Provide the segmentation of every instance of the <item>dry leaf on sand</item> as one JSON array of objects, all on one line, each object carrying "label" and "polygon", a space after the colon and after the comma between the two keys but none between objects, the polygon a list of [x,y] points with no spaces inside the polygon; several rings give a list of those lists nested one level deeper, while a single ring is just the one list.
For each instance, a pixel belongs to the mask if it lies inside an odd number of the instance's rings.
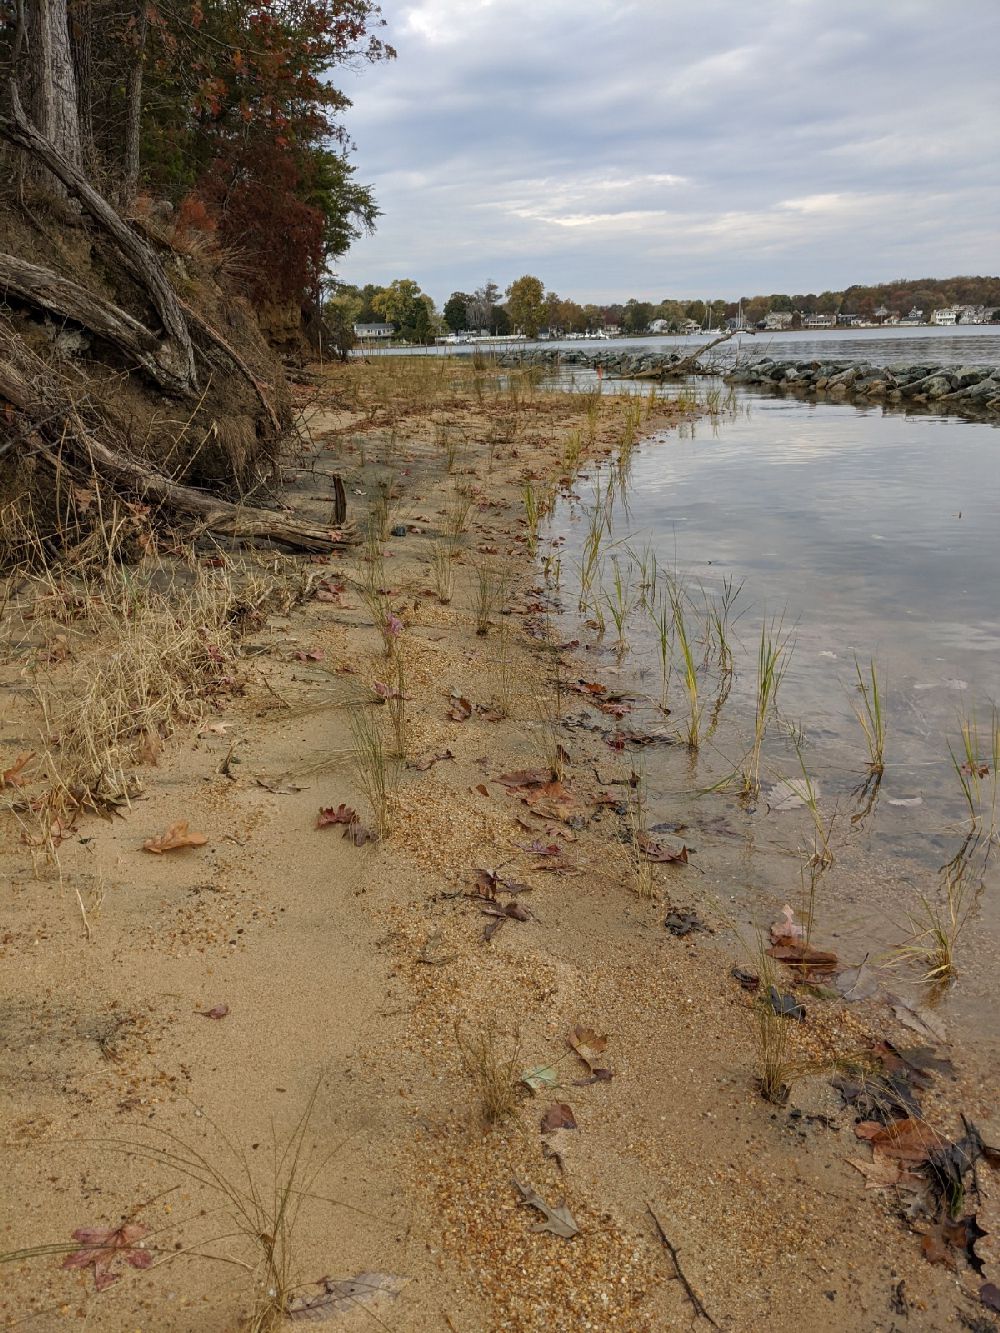
[{"label": "dry leaf on sand", "polygon": [[579,1228],[562,1199],[555,1207],[550,1205],[529,1186],[522,1185],[516,1178],[512,1178],[515,1186],[521,1195],[523,1203],[536,1209],[543,1214],[544,1220],[530,1229],[535,1232],[550,1232],[555,1235],[569,1239],[578,1234]]},{"label": "dry leaf on sand", "polygon": [[335,1319],[362,1309],[375,1324],[382,1323],[377,1314],[378,1308],[399,1295],[407,1279],[395,1275],[375,1272],[363,1272],[350,1279],[321,1278],[314,1286],[313,1292],[297,1296],[288,1304],[285,1313],[289,1322],[317,1322]]},{"label": "dry leaf on sand", "polygon": [[82,1248],[68,1255],[62,1265],[62,1269],[77,1270],[93,1267],[95,1288],[99,1293],[120,1279],[121,1274],[113,1271],[111,1266],[119,1256],[134,1269],[147,1269],[152,1265],[153,1257],[151,1252],[138,1246],[150,1229],[138,1222],[127,1222],[117,1228],[80,1228],[72,1232],[72,1238],[81,1243]]},{"label": "dry leaf on sand", "polygon": [[142,845],[144,850],[158,854],[178,849],[204,846],[208,841],[208,837],[202,833],[190,831],[188,820],[177,820],[165,832],[153,838],[147,839]]},{"label": "dry leaf on sand", "polygon": [[592,1073],[600,1077],[604,1073],[610,1079],[610,1071],[600,1068],[603,1062],[601,1057],[607,1045],[607,1037],[590,1028],[577,1025],[572,1030],[568,1039],[570,1044]]},{"label": "dry leaf on sand", "polygon": [[12,766],[0,772],[0,788],[7,786],[18,787],[24,785],[28,780],[24,772],[25,767],[36,756],[34,751],[26,751],[18,754]]}]

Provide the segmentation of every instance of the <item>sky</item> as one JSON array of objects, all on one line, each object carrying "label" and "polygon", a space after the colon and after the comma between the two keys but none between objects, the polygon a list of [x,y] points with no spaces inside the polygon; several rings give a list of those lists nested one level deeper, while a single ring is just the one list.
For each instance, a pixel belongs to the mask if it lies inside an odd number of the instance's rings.
[{"label": "sky", "polygon": [[346,118],[360,181],[372,184],[382,215],[375,236],[358,241],[338,267],[342,280],[359,284],[411,277],[441,305],[451,292],[533,273],[561,296],[584,302],[814,292],[893,278],[1000,272],[1000,0],[579,0],[382,0],[396,61],[334,74],[354,103]]}]

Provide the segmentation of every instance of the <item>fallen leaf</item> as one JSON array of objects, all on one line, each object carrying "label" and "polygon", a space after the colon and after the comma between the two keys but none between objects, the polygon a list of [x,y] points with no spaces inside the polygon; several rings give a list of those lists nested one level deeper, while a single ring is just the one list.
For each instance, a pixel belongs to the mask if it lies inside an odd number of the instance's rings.
[{"label": "fallen leaf", "polygon": [[898,1162],[919,1165],[926,1161],[931,1150],[942,1146],[943,1139],[927,1122],[911,1118],[906,1118],[883,1125],[872,1122],[861,1122],[855,1126],[856,1137],[865,1138],[871,1143],[874,1155],[881,1159],[888,1158]]},{"label": "fallen leaf", "polygon": [[358,818],[357,812],[342,803],[338,806],[322,808],[319,810],[316,827],[320,828],[340,824],[350,825],[357,822]]},{"label": "fallen leaf", "polygon": [[187,820],[177,820],[163,834],[146,840],[142,845],[143,849],[151,853],[160,854],[172,850],[205,845],[208,841],[207,836],[201,833],[189,831],[189,824]]},{"label": "fallen leaf", "polygon": [[306,649],[304,650],[298,650],[293,653],[293,659],[297,661],[308,662],[318,662],[324,660],[325,655],[323,651],[318,649]]},{"label": "fallen leaf", "polygon": [[581,815],[583,808],[573,792],[561,781],[548,781],[544,785],[530,789],[520,798],[537,813],[545,818],[552,818],[568,821]]},{"label": "fallen leaf", "polygon": [[644,857],[651,862],[668,864],[673,863],[687,864],[689,859],[689,848],[682,842],[671,845],[650,837],[647,833],[640,831],[636,840],[638,847]]},{"label": "fallen leaf", "polygon": [[548,1232],[564,1238],[571,1239],[579,1232],[579,1228],[565,1204],[565,1200],[561,1200],[558,1204],[551,1206],[531,1188],[521,1184],[516,1178],[512,1178],[513,1183],[521,1195],[524,1204],[536,1209],[543,1214],[544,1220],[530,1228],[534,1232]]},{"label": "fallen leaf", "polygon": [[783,941],[792,942],[805,939],[806,931],[795,919],[795,914],[793,909],[788,903],[782,909],[781,916],[771,925],[770,934],[772,943]]},{"label": "fallen leaf", "polygon": [[349,840],[356,846],[362,846],[370,842],[376,841],[375,834],[356,819],[344,828],[343,837]]},{"label": "fallen leaf", "polygon": [[765,795],[766,804],[773,811],[785,811],[811,803],[819,798],[819,786],[814,780],[800,779],[783,779],[770,788]]},{"label": "fallen leaf", "polygon": [[926,1183],[921,1177],[905,1171],[902,1163],[883,1157],[869,1161],[865,1161],[861,1159],[847,1158],[847,1162],[865,1177],[866,1189],[886,1189],[896,1187],[902,1184],[910,1184],[915,1187]]},{"label": "fallen leaf", "polygon": [[153,1252],[140,1247],[140,1243],[149,1233],[149,1228],[137,1222],[127,1222],[116,1228],[80,1228],[72,1232],[72,1238],[81,1243],[82,1248],[70,1254],[61,1265],[63,1269],[78,1270],[93,1266],[95,1289],[101,1292],[120,1279],[121,1274],[112,1271],[111,1265],[119,1257],[135,1269],[148,1269],[153,1263]]},{"label": "fallen leaf", "polygon": [[806,1011],[803,1005],[796,1000],[794,996],[780,992],[776,987],[772,986],[769,989],[768,999],[774,1013],[780,1017],[788,1017],[800,1021],[804,1020],[806,1016]]},{"label": "fallen leaf", "polygon": [[526,1070],[521,1076],[521,1081],[533,1092],[539,1092],[549,1088],[558,1086],[558,1074],[555,1068],[551,1066],[539,1066],[532,1069]]},{"label": "fallen leaf", "polygon": [[708,930],[708,928],[693,911],[670,911],[664,921],[664,926],[671,934],[678,938],[683,938],[695,932]]},{"label": "fallen leaf", "polygon": [[313,1285],[317,1290],[311,1294],[301,1294],[290,1300],[285,1309],[287,1320],[294,1322],[319,1322],[350,1314],[367,1306],[367,1314],[377,1323],[382,1323],[377,1314],[377,1307],[397,1297],[406,1282],[405,1278],[385,1273],[363,1272],[350,1279],[321,1278]]},{"label": "fallen leaf", "polygon": [[921,1036],[932,1038],[940,1042],[946,1042],[946,1029],[941,1019],[925,1007],[911,1005],[897,996],[890,996],[889,999],[894,1013],[898,1020]]},{"label": "fallen leaf", "polygon": [[569,1043],[592,1073],[600,1062],[600,1058],[607,1046],[607,1036],[597,1033],[594,1029],[577,1025],[573,1028],[568,1037]]},{"label": "fallen leaf", "polygon": [[24,772],[25,767],[36,756],[34,751],[26,751],[18,754],[12,766],[0,773],[0,788],[5,786],[16,787],[24,786],[28,780]]},{"label": "fallen leaf", "polygon": [[412,766],[416,771],[428,771],[435,763],[447,760],[455,759],[454,753],[449,749],[442,751],[414,762]]},{"label": "fallen leaf", "polygon": [[220,1020],[226,1017],[229,1012],[229,1006],[226,1004],[219,1004],[206,1011],[197,1011],[200,1016],[215,1020]]},{"label": "fallen leaf", "polygon": [[1000,1313],[1000,1289],[993,1283],[984,1283],[980,1290],[980,1299],[983,1306],[993,1312]]},{"label": "fallen leaf", "polygon": [[833,979],[833,985],[842,998],[850,1002],[857,1002],[874,996],[878,992],[879,984],[875,972],[865,962],[857,966],[844,969]]},{"label": "fallen leaf", "polygon": [[565,1103],[554,1103],[547,1108],[541,1119],[541,1133],[547,1134],[557,1130],[575,1130],[577,1126],[571,1107]]},{"label": "fallen leaf", "polygon": [[473,707],[469,700],[460,696],[453,696],[451,704],[448,710],[447,715],[450,719],[458,721],[465,721],[472,715]]}]

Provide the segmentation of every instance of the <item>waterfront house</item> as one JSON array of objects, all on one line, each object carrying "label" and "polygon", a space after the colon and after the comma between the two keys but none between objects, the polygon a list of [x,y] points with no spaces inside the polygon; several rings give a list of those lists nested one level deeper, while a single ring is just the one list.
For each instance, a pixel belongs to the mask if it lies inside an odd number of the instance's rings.
[{"label": "waterfront house", "polygon": [[770,311],[765,317],[764,324],[764,328],[769,331],[781,331],[790,329],[792,325],[792,313],[788,311]]},{"label": "waterfront house", "polygon": [[837,323],[837,318],[836,314],[830,313],[816,313],[802,317],[802,323],[803,327],[813,329],[828,328],[835,327]]},{"label": "waterfront house", "polygon": [[394,334],[394,326],[390,323],[355,323],[353,327],[355,336],[361,340],[388,339],[392,338]]},{"label": "waterfront house", "polygon": [[930,322],[935,325],[946,326],[956,325],[959,321],[960,309],[954,306],[950,306],[934,310],[931,315]]}]

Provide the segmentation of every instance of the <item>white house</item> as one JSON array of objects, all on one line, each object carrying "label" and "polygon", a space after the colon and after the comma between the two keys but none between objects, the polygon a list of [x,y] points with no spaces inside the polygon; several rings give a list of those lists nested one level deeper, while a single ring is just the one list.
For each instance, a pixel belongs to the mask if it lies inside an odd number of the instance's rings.
[{"label": "white house", "polygon": [[956,325],[959,319],[960,311],[958,307],[953,306],[933,310],[930,322],[935,325]]},{"label": "white house", "polygon": [[373,323],[367,324],[355,323],[353,329],[355,336],[361,340],[372,339],[388,339],[394,335],[394,325],[387,323]]},{"label": "white house", "polygon": [[826,328],[835,327],[837,322],[837,316],[833,313],[815,313],[803,317],[802,323],[804,328]]},{"label": "white house", "polygon": [[772,331],[778,331],[790,329],[792,324],[792,313],[787,311],[771,311],[766,314],[764,324],[765,329]]}]

